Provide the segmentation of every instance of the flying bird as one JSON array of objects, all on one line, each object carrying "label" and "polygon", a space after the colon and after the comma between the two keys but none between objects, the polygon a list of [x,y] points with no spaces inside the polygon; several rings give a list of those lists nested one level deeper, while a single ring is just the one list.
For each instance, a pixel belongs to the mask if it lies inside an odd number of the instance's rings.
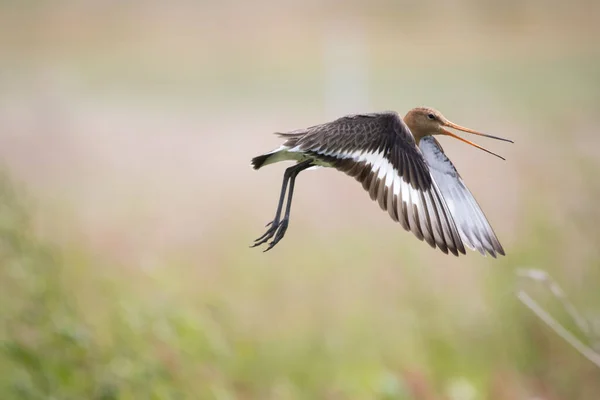
[{"label": "flying bird", "polygon": [[391,218],[422,241],[446,254],[466,254],[465,246],[484,255],[488,254],[495,258],[497,254],[505,255],[505,251],[480,207],[453,164],[445,154],[435,135],[448,135],[503,159],[498,155],[445,129],[450,128],[477,135],[513,143],[511,140],[485,134],[453,123],[436,110],[428,107],[418,107],[411,110],[402,118],[394,111],[347,115],[330,122],[302,129],[275,134],[286,140],[279,148],[251,159],[251,166],[257,170],[267,165],[283,161],[297,161],[285,170],[278,204],[274,219],[267,224],[267,231],[254,241],[253,247],[265,244],[272,238],[265,251],[270,250],[283,238],[288,227],[295,181],[299,173],[306,169],[324,167],[334,168],[356,179],[368,193]]}]

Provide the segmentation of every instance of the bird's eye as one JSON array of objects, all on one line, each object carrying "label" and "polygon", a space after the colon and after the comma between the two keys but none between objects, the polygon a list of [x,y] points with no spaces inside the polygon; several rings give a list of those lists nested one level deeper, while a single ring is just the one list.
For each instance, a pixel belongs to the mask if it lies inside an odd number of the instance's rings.
[{"label": "bird's eye", "polygon": [[435,119],[435,115],[431,113],[430,113],[427,115],[428,119],[433,120]]}]

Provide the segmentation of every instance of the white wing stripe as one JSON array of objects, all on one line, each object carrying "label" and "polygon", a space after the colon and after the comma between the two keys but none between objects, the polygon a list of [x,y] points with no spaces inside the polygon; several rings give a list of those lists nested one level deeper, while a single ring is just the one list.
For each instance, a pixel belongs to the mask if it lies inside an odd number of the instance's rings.
[{"label": "white wing stripe", "polygon": [[[373,175],[371,183],[366,189],[379,201],[381,206],[389,208],[394,207],[394,195],[397,199],[396,203],[398,220],[405,229],[411,231],[421,240],[425,237],[432,246],[436,244],[442,249],[462,247],[460,236],[470,243],[469,237],[465,236],[463,227],[458,227],[451,217],[457,214],[457,207],[465,206],[462,201],[457,202],[453,199],[449,199],[447,204],[441,196],[440,189],[436,182],[432,182],[432,189],[422,193],[403,178],[382,151],[339,151],[325,150],[323,145],[311,151],[321,155],[341,159],[350,159],[357,163],[363,163],[367,165]],[[376,186],[378,181],[382,181],[389,192],[388,198],[383,199],[384,192],[381,186]],[[299,146],[286,150],[290,152],[305,152]],[[391,203],[388,199],[392,199]]]}]

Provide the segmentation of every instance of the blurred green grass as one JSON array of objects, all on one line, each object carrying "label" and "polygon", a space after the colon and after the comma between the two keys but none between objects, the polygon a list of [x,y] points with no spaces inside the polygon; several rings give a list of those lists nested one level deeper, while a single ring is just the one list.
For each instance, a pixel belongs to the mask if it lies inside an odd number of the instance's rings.
[{"label": "blurred green grass", "polygon": [[[586,311],[598,312],[598,249],[583,268],[587,277],[583,283],[570,281],[560,262],[562,231],[545,223],[544,213],[532,211],[524,241],[489,269],[476,271],[482,292],[444,291],[444,282],[433,283],[429,275],[441,272],[423,265],[405,248],[396,249],[410,268],[403,268],[403,277],[376,252],[381,240],[353,240],[351,235],[340,235],[327,250],[315,245],[315,253],[290,255],[285,265],[254,261],[242,252],[221,251],[199,274],[194,260],[174,260],[149,270],[105,264],[83,248],[50,245],[35,234],[28,211],[35,207],[5,175],[0,182],[0,340],[0,391],[3,399],[138,399],[142,398],[271,399],[302,398],[365,399],[512,399],[539,396],[543,398],[593,399],[600,389],[600,371],[574,351],[513,298],[515,267],[542,267],[565,283],[567,293],[578,287],[577,303],[587,305]],[[595,225],[587,233],[599,241],[600,232]]]}]

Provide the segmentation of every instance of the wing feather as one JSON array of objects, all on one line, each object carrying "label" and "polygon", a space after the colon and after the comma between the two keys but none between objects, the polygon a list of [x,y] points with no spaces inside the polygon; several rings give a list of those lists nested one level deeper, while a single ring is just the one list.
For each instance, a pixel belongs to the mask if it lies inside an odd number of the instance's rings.
[{"label": "wing feather", "polygon": [[433,179],[437,184],[446,201],[464,244],[471,249],[479,252],[483,255],[487,253],[495,258],[498,254],[505,255],[504,250],[493,229],[476,200],[451,162],[445,155],[441,147],[435,138],[429,136],[421,139],[419,146],[428,165]]}]

